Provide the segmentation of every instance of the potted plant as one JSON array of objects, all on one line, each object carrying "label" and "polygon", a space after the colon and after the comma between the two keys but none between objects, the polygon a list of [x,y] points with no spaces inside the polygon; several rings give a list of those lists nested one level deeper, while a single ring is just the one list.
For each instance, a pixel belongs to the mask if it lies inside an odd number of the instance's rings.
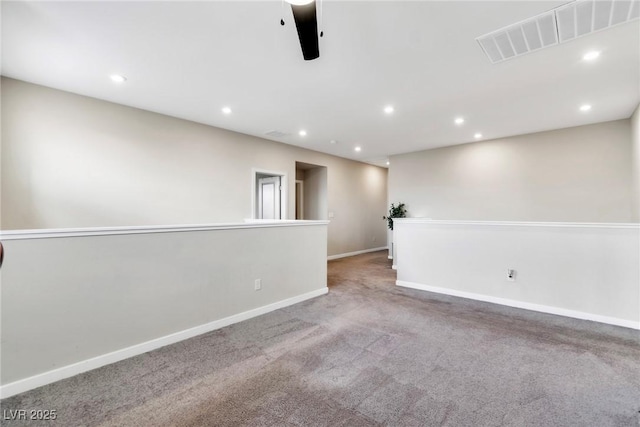
[{"label": "potted plant", "polygon": [[392,202],[389,212],[388,216],[383,216],[383,220],[387,220],[389,230],[393,230],[393,218],[405,218],[407,212],[405,208],[405,203],[399,203],[397,207]]},{"label": "potted plant", "polygon": [[[394,254],[395,256],[393,245],[394,247],[393,230],[393,218],[405,218],[407,213],[404,203],[399,203],[397,206],[392,202],[389,212],[388,216],[383,216],[383,220],[386,220],[388,227],[390,235],[388,239],[389,245],[389,259],[394,259]],[[395,267],[395,260],[394,265]]]}]

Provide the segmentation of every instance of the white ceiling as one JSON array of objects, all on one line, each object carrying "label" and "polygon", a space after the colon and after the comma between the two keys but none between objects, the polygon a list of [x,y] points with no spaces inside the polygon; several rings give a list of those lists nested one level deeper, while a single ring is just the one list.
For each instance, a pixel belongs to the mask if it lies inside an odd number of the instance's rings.
[{"label": "white ceiling", "polygon": [[[562,1],[477,1],[353,2],[325,1],[322,7],[324,36],[320,43],[321,57],[314,61],[303,61],[289,5],[276,1],[246,2],[231,1],[189,2],[20,2],[2,1],[2,75],[18,79],[341,156],[383,165],[389,155],[474,141],[476,131],[486,139],[628,118],[640,101],[640,33],[638,20],[498,64],[491,64],[474,38],[566,3]],[[603,52],[596,62],[586,63],[581,56],[592,48]],[[127,76],[127,82],[117,86],[108,77],[115,73]],[[264,132],[276,130],[292,134],[283,138],[268,138]],[[583,102],[594,105],[588,114],[577,111]],[[385,115],[382,108],[389,103],[396,107],[393,115]],[[462,127],[452,123],[458,115],[467,119]],[[228,116],[221,113],[222,106],[230,106],[234,112]],[[301,128],[309,132],[305,138],[297,134]],[[279,25],[283,10],[286,26]],[[360,153],[353,151],[356,145],[363,147]]]}]

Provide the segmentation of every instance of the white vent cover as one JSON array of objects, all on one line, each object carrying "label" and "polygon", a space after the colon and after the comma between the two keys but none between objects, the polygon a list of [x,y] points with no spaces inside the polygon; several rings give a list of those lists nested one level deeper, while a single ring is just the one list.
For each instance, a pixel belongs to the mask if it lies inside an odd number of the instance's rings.
[{"label": "white vent cover", "polygon": [[480,37],[476,39],[490,59],[492,63],[496,63],[517,56],[548,46],[558,44],[555,11],[551,11],[527,20],[514,24]]},{"label": "white vent cover", "polygon": [[265,132],[265,135],[275,138],[281,138],[289,136],[291,134],[286,133],[276,130],[273,130]]},{"label": "white vent cover", "polygon": [[608,28],[631,20],[636,19],[640,16],[640,1],[636,0],[579,0],[556,9],[558,32],[561,43],[590,33]]},{"label": "white vent cover", "polygon": [[640,0],[577,0],[561,7],[479,37],[476,39],[493,64],[546,47],[565,42],[578,37],[636,19],[640,16]]}]

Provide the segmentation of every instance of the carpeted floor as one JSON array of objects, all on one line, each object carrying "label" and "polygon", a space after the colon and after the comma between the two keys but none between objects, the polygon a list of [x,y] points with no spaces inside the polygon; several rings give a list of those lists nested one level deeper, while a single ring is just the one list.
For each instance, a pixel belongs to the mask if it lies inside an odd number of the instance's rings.
[{"label": "carpeted floor", "polygon": [[[410,426],[640,426],[640,335],[638,331],[547,315],[395,287],[395,275],[384,251],[329,262],[330,294],[1,401],[3,411],[19,409],[56,409],[57,419],[51,426],[363,426],[377,425]],[[2,425],[23,425],[3,420]]]}]

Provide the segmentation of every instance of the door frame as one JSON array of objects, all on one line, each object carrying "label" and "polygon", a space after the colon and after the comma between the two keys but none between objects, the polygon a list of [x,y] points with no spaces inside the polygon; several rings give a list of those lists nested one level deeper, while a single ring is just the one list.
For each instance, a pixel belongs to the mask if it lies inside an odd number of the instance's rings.
[{"label": "door frame", "polygon": [[286,172],[268,170],[256,168],[252,168],[251,179],[251,219],[257,219],[257,205],[256,201],[257,197],[257,188],[256,183],[258,174],[274,176],[280,176],[281,187],[280,200],[280,207],[281,219],[284,220],[288,218],[288,211],[287,207],[288,195],[288,180]]}]

